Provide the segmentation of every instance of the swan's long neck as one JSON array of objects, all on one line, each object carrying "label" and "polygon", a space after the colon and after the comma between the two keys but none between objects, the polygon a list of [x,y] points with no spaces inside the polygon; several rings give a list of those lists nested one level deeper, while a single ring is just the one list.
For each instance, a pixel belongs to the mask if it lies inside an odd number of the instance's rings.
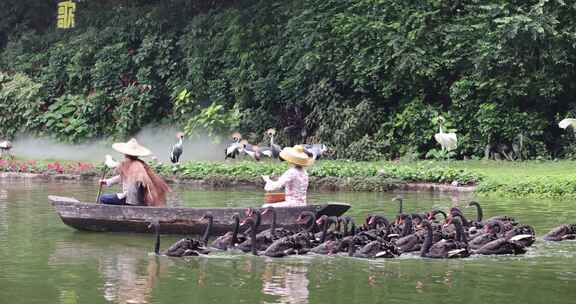
[{"label": "swan's long neck", "polygon": [[475,202],[471,204],[476,207],[477,213],[477,222],[481,222],[483,218],[483,211],[479,203]]},{"label": "swan's long neck", "polygon": [[427,232],[426,235],[424,243],[422,247],[420,255],[423,257],[427,256],[429,252],[432,245],[433,235],[432,228],[430,224],[428,223],[425,224],[426,232]]},{"label": "swan's long neck", "polygon": [[447,217],[447,215],[444,211],[440,210],[436,210],[434,213],[434,215],[439,214],[440,214],[444,217],[443,220],[445,221]]},{"label": "swan's long neck", "polygon": [[257,247],[256,249],[257,244],[257,240],[256,233],[257,235],[256,229],[257,231],[257,223],[253,222],[255,221],[250,221],[251,229],[251,252],[253,255],[257,255]]},{"label": "swan's long neck", "polygon": [[328,228],[329,224],[330,224],[328,219],[326,217],[326,219],[323,224],[323,228],[320,242],[323,243],[325,242]]},{"label": "swan's long neck", "polygon": [[314,214],[310,214],[310,220],[304,228],[303,226],[303,230],[307,233],[309,233],[313,230],[316,220],[316,216]]},{"label": "swan's long neck", "polygon": [[402,232],[402,236],[406,236],[412,233],[412,221],[410,217],[408,216],[405,221],[404,224],[403,230]]},{"label": "swan's long neck", "polygon": [[260,211],[256,210],[254,210],[255,218],[255,223],[256,227],[259,227],[261,224],[261,215]]},{"label": "swan's long neck", "polygon": [[348,245],[349,246],[348,249],[348,256],[353,256],[355,252],[356,249],[353,241],[351,240]]},{"label": "swan's long neck", "polygon": [[203,236],[202,241],[205,246],[208,244],[208,241],[212,227],[213,223],[213,219],[212,217],[208,217],[208,223]]},{"label": "swan's long neck", "polygon": [[238,237],[239,229],[239,218],[240,217],[234,216],[234,227],[232,237],[232,244],[237,244],[238,242],[237,235]]},{"label": "swan's long neck", "polygon": [[467,227],[470,226],[470,222],[467,220],[463,214],[461,214],[459,215],[462,221],[462,223],[461,224]]},{"label": "swan's long neck", "polygon": [[177,144],[179,147],[183,145],[183,139],[181,136],[178,140]]},{"label": "swan's long neck", "polygon": [[270,212],[272,212],[272,219],[271,230],[271,234],[274,238],[276,235],[275,231],[276,229],[276,222],[277,218],[275,210],[271,209]]},{"label": "swan's long neck", "polygon": [[454,222],[456,233],[456,240],[460,242],[466,242],[466,241],[463,228],[461,223],[459,222],[461,221],[454,221],[453,224]]},{"label": "swan's long neck", "polygon": [[402,214],[403,212],[403,199],[399,199],[399,210],[398,214]]},{"label": "swan's long neck", "polygon": [[154,251],[156,255],[159,255],[160,253],[160,238],[159,225],[160,224],[156,223],[154,224],[153,224],[155,236],[155,242]]}]

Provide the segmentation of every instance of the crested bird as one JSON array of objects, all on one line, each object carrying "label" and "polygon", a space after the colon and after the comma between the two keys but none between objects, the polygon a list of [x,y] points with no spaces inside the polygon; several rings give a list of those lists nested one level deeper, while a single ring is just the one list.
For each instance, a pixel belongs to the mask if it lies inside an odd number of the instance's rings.
[{"label": "crested bird", "polygon": [[232,142],[226,147],[225,152],[225,160],[229,158],[235,159],[242,151],[243,153],[243,145],[239,143],[242,138],[241,134],[237,132],[236,132],[232,134],[231,139],[232,137]]},{"label": "crested bird", "polygon": [[306,153],[314,159],[317,160],[321,158],[324,153],[328,150],[327,146],[324,144],[305,144],[304,147]]},{"label": "crested bird", "polygon": [[270,146],[268,147],[260,147],[260,150],[261,154],[271,158],[276,158],[277,160],[282,149],[282,147],[274,142],[274,138],[276,134],[276,130],[272,128],[269,128],[264,134],[270,138]]},{"label": "crested bird", "polygon": [[176,135],[178,141],[171,147],[170,152],[170,159],[173,164],[177,164],[180,162],[180,158],[183,152],[183,141],[184,133],[180,132],[179,131]]},{"label": "crested bird", "polygon": [[259,162],[261,154],[260,149],[257,145],[255,145],[249,144],[247,140],[243,140],[239,142],[242,146],[242,151],[248,155],[253,159]]}]

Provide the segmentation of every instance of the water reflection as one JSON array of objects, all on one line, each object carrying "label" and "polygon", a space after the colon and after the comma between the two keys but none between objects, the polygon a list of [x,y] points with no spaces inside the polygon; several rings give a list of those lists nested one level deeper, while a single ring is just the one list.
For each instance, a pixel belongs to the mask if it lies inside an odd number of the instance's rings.
[{"label": "water reflection", "polygon": [[[150,303],[150,298],[160,274],[165,273],[170,263],[170,259],[160,262],[159,257],[149,255],[140,248],[103,246],[92,243],[75,240],[70,242],[62,241],[56,243],[54,253],[50,256],[48,264],[55,267],[63,265],[92,263],[95,259],[97,263],[97,269],[103,280],[103,285],[99,288],[104,299],[110,303],[123,303],[139,304]],[[62,303],[69,303],[71,297],[69,289],[61,292]]]},{"label": "water reflection", "polygon": [[116,303],[130,303],[137,304],[148,303],[151,293],[156,281],[159,271],[159,265],[157,259],[153,258],[149,259],[142,272],[137,260],[133,256],[123,255],[107,258],[101,258],[101,267],[100,272],[103,276],[104,280],[104,286],[103,293],[106,300]]},{"label": "water reflection", "polygon": [[8,209],[7,205],[8,199],[8,191],[4,189],[0,189],[0,236],[2,236],[7,231],[8,227]]},{"label": "water reflection", "polygon": [[[309,281],[307,277],[308,265],[300,265],[282,264],[269,260],[267,260],[264,271],[262,275],[262,293],[264,294],[276,296],[278,298],[272,303],[308,304],[309,295]],[[264,303],[271,303],[273,302],[264,301]]]},{"label": "water reflection", "polygon": [[[574,264],[576,260],[576,242],[550,243],[539,241],[524,256],[480,257],[454,261],[424,260],[416,256],[404,255],[397,259],[371,261],[346,257],[304,256],[276,259],[227,252],[186,259],[149,256],[154,240],[150,235],[99,233],[79,233],[63,224],[45,198],[47,194],[69,195],[93,202],[97,188],[92,184],[87,185],[64,183],[33,184],[25,183],[4,184],[0,183],[0,254],[0,303],[63,303],[67,304],[118,303],[318,303],[425,303],[465,302],[471,304],[491,302],[531,303],[571,303],[576,296]],[[534,225],[539,236],[562,222],[571,222],[576,216],[572,201],[493,200],[482,199],[486,217],[498,214],[505,214]],[[355,205],[348,213],[358,222],[368,213],[380,213],[393,217],[399,205],[391,200],[396,194],[384,193],[312,193],[315,201],[348,201]],[[177,199],[185,206],[251,206],[262,193],[255,191],[212,191],[174,187]],[[470,200],[467,196],[433,195],[426,192],[404,194],[406,212],[420,212],[437,207],[446,210],[456,202],[462,207]],[[175,241],[178,237],[162,236],[162,249]],[[475,218],[474,208],[462,208],[467,217]]]}]

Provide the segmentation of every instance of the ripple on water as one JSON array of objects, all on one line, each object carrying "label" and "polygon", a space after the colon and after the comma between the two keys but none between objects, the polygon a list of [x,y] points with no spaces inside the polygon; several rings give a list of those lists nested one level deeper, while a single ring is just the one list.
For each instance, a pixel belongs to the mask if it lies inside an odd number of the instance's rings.
[{"label": "ripple on water", "polygon": [[[576,283],[576,241],[556,243],[539,240],[524,256],[479,256],[458,260],[421,259],[417,254],[404,255],[396,259],[369,260],[338,256],[297,256],[281,259],[258,257],[232,252],[220,252],[205,256],[180,259],[151,255],[153,240],[151,235],[84,233],[75,231],[62,224],[46,200],[48,194],[75,196],[83,200],[93,200],[97,189],[93,184],[62,184],[0,183],[0,273],[0,298],[7,303],[76,303],[176,303],[186,301],[204,303],[416,303],[425,301],[429,303],[463,302],[470,303],[503,302],[518,303],[571,303],[576,294],[576,290],[570,287]],[[576,213],[568,202],[481,199],[486,217],[504,213],[534,226],[539,236],[561,223],[576,218]],[[311,201],[337,201],[352,202],[354,206],[349,213],[359,223],[367,213],[380,213],[392,218],[397,212],[399,205],[391,200],[398,193],[312,193]],[[263,195],[258,191],[222,191],[192,190],[175,186],[173,196],[176,206],[249,206]],[[404,196],[406,212],[425,211],[434,208],[446,209],[456,204],[463,206],[470,200],[470,196],[431,195],[427,193],[400,193]],[[162,238],[163,248],[179,238],[166,236]],[[475,218],[475,209],[462,208],[467,217]]]}]

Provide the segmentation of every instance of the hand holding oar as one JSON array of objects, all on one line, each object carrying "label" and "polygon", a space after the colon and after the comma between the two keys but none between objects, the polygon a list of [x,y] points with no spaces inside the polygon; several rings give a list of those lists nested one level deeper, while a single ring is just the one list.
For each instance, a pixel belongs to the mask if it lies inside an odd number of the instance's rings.
[{"label": "hand holding oar", "polygon": [[96,203],[99,203],[101,193],[103,184],[105,183],[104,180],[108,169],[113,169],[117,167],[118,166],[118,162],[114,161],[110,155],[106,155],[105,158],[104,166],[102,170],[102,175],[100,180],[99,181],[99,188],[96,200]]},{"label": "hand holding oar", "polygon": [[105,182],[103,181],[106,175],[107,171],[108,168],[105,165],[102,170],[102,174],[100,179],[99,180],[99,187],[96,199],[96,203],[99,203],[101,193],[103,185]]}]

